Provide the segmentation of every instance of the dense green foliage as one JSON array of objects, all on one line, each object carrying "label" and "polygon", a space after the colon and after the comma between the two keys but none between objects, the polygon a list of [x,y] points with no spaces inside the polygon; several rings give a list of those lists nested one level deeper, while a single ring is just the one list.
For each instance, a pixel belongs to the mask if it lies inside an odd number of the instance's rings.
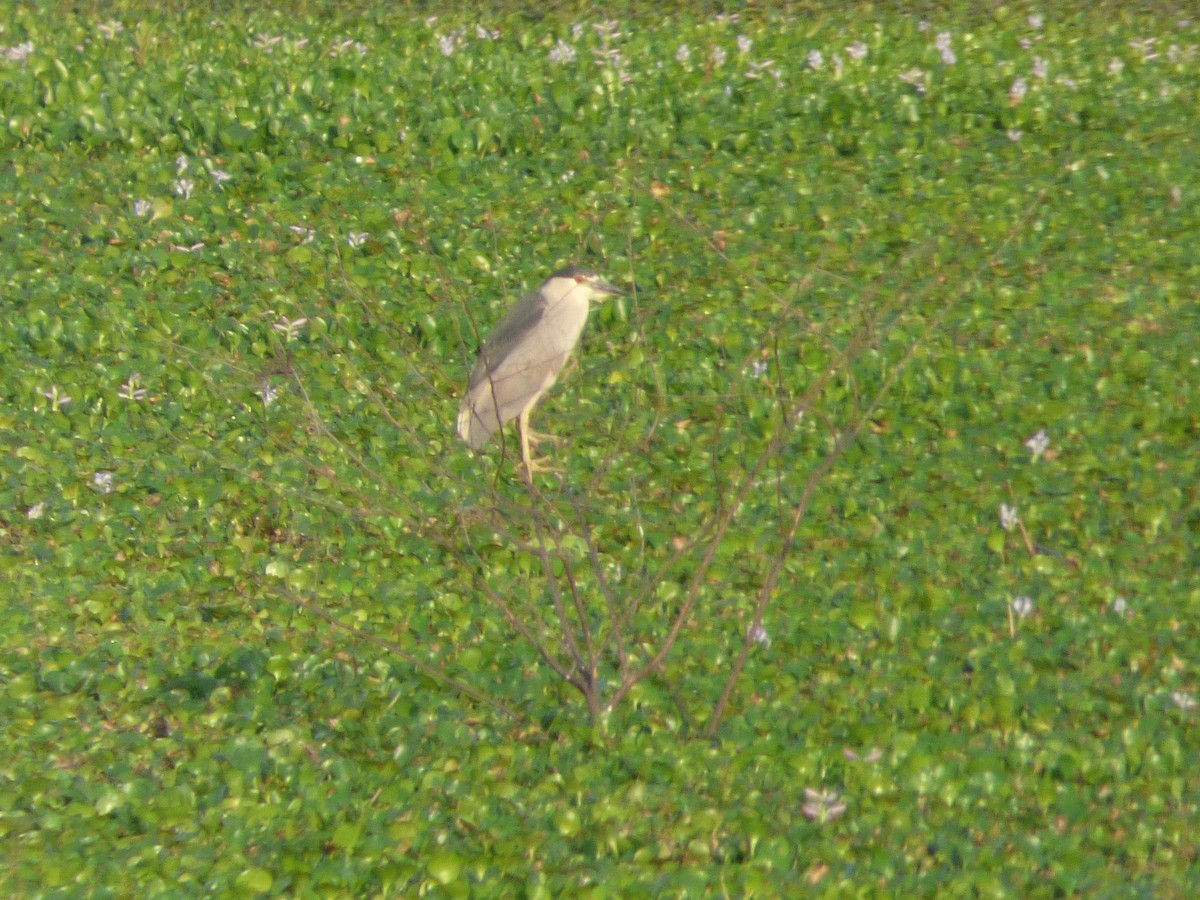
[{"label": "dense green foliage", "polygon": [[[165,15],[121,3],[69,14],[55,5],[6,4],[0,32],[0,442],[0,738],[0,884],[12,895],[612,895],[663,894],[937,896],[1194,896],[1199,888],[1200,708],[1200,211],[1200,25],[1172,16],[1071,3],[913,16],[865,5],[670,17],[609,11],[615,22],[493,12],[478,22],[388,5]],[[452,434],[456,405],[475,346],[513,294],[573,260],[638,290],[594,312],[578,358],[534,418],[563,474],[540,479],[543,507],[514,475],[512,442],[473,457]],[[605,590],[624,598],[630,656],[648,660],[694,589],[694,605],[664,666],[595,719],[502,613],[506,607],[557,655],[557,620],[528,512],[541,508],[558,544],[548,565],[603,631]],[[818,485],[752,641],[753,607],[812,471],[855,423],[863,427]],[[751,651],[723,717],[712,710],[744,643]],[[705,542],[743,482],[751,486],[721,541]]]}]

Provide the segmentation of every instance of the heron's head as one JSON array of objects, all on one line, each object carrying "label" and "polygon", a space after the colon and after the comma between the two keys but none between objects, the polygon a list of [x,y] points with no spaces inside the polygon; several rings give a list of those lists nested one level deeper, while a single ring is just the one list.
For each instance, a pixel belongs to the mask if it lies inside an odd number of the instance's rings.
[{"label": "heron's head", "polygon": [[592,301],[600,299],[606,295],[626,295],[626,291],[602,280],[599,275],[584,267],[573,265],[553,273],[542,286],[542,291],[548,295],[555,298],[569,296],[574,300],[577,298]]}]

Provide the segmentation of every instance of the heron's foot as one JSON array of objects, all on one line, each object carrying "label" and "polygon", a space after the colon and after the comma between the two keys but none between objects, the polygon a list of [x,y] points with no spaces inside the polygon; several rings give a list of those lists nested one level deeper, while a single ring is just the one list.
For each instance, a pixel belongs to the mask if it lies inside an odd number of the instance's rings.
[{"label": "heron's foot", "polygon": [[530,430],[525,431],[527,441],[531,445],[535,445],[541,443],[550,443],[556,445],[560,444],[562,440],[560,437],[553,435],[536,432]]},{"label": "heron's foot", "polygon": [[549,457],[537,457],[531,456],[525,459],[525,469],[527,478],[531,480],[533,475],[538,473],[547,474],[561,474],[562,470],[557,466],[552,464]]}]

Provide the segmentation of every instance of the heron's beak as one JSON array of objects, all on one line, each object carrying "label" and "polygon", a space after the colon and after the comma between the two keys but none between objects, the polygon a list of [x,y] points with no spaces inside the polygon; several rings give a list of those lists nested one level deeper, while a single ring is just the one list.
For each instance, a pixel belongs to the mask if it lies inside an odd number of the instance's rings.
[{"label": "heron's beak", "polygon": [[597,292],[620,296],[624,296],[628,295],[628,291],[606,282],[600,281],[595,281],[591,286],[593,290]]}]

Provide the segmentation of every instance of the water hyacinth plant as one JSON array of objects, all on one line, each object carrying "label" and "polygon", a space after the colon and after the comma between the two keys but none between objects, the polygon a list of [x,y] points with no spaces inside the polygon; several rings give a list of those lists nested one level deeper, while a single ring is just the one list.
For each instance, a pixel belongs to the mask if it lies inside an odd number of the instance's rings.
[{"label": "water hyacinth plant", "polygon": [[[749,6],[728,13],[622,4],[542,9],[310,3],[174,10],[123,1],[97,8],[10,4],[0,26],[0,217],[4,614],[0,619],[3,869],[12,894],[565,895],[844,894],[1167,896],[1195,894],[1196,581],[1198,384],[1195,158],[1198,25],[1170,9],[1086,4]],[[478,345],[514,297],[570,262],[590,266],[632,291],[594,310],[580,348],[539,411],[554,472],[527,485],[513,475],[514,436],[475,457],[453,435],[454,414]]]}]

